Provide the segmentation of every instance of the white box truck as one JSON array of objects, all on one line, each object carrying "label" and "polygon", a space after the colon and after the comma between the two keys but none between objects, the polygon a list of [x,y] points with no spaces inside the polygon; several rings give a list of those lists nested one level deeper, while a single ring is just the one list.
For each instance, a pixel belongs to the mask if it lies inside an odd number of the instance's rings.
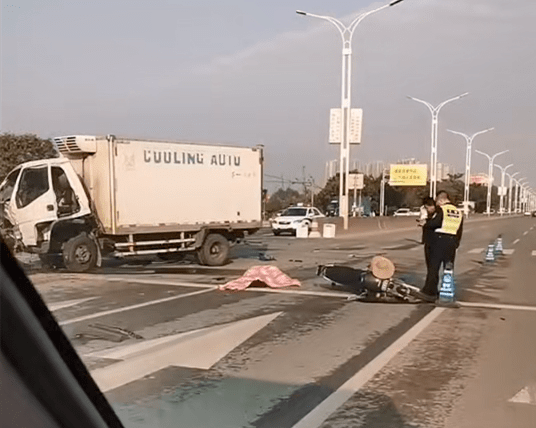
[{"label": "white box truck", "polygon": [[259,229],[262,224],[263,146],[251,148],[117,138],[111,134],[105,137],[76,135],[54,138],[61,157],[24,163],[11,171],[0,186],[0,201],[3,214],[3,234],[17,249],[38,254],[45,264],[51,264],[60,259],[69,270],[81,272],[101,264],[102,255],[111,253],[118,257],[155,254],[165,258],[180,258],[187,252],[195,251],[202,265],[223,265],[228,259],[230,244]]}]

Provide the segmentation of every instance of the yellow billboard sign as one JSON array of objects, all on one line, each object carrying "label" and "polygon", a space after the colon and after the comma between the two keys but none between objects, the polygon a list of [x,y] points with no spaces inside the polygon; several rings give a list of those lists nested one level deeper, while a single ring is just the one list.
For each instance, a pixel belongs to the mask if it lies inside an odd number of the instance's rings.
[{"label": "yellow billboard sign", "polygon": [[389,184],[392,186],[426,186],[427,180],[427,164],[391,164],[390,169],[390,177]]}]

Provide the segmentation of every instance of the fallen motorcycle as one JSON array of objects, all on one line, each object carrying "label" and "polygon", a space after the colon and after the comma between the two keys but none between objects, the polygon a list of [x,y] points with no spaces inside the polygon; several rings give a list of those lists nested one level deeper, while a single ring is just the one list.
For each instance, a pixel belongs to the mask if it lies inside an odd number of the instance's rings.
[{"label": "fallen motorcycle", "polygon": [[318,266],[317,271],[317,275],[322,277],[329,282],[333,288],[353,293],[348,299],[351,300],[385,302],[399,302],[414,303],[425,300],[425,296],[423,295],[418,287],[408,284],[401,280],[393,277],[395,270],[394,264],[388,259],[382,256],[375,256],[367,269],[358,269],[346,266],[331,264]]}]

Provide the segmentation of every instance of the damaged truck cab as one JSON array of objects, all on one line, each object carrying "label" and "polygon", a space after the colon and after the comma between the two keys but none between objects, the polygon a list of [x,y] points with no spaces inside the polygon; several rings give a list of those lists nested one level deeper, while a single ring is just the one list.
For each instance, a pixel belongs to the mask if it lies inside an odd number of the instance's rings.
[{"label": "damaged truck cab", "polygon": [[97,223],[95,216],[91,209],[89,196],[85,191],[83,185],[67,157],[56,158],[29,162],[21,165],[11,172],[0,186],[0,202],[2,210],[2,228],[8,242],[16,249],[38,254],[45,265],[53,264],[58,255],[62,255],[64,264],[69,270],[82,271],[94,266],[99,260],[100,253],[96,237]]},{"label": "damaged truck cab", "polygon": [[82,272],[100,265],[102,255],[110,253],[118,257],[138,255],[156,255],[164,259],[179,260],[186,252],[195,252],[201,264],[222,265],[228,260],[230,244],[244,237],[245,233],[253,233],[261,227],[263,153],[261,147],[252,148],[149,141],[78,135],[54,138],[61,157],[24,163],[10,172],[0,186],[0,224],[4,238],[15,250],[36,253],[45,265],[65,266],[69,271]]}]

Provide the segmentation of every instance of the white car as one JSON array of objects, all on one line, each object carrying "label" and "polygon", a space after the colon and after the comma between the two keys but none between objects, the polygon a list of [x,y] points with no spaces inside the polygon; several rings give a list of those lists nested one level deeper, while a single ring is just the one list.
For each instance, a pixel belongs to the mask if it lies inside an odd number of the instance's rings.
[{"label": "white car", "polygon": [[279,216],[273,220],[271,225],[273,233],[277,236],[284,232],[295,234],[298,227],[302,222],[306,222],[310,226],[314,219],[322,218],[326,217],[316,207],[297,207],[289,207]]},{"label": "white car", "polygon": [[398,217],[403,217],[418,216],[420,215],[420,211],[411,210],[408,208],[401,208],[394,212],[393,216]]}]

